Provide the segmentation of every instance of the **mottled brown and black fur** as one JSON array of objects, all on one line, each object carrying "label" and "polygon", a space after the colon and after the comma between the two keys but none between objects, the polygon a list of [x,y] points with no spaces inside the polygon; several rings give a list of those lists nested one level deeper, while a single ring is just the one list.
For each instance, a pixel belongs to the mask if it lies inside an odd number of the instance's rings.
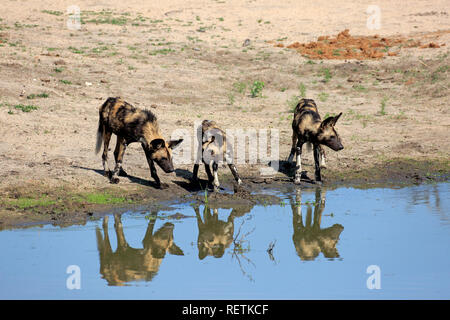
[{"label": "mottled brown and black fur", "polygon": [[344,149],[339,136],[334,127],[337,121],[342,114],[333,117],[329,117],[322,121],[318,111],[316,103],[311,99],[301,99],[296,107],[292,124],[293,133],[292,140],[292,146],[288,161],[292,162],[294,155],[297,155],[296,163],[295,182],[296,184],[300,183],[302,170],[301,161],[302,147],[304,143],[310,143],[313,147],[315,167],[315,176],[316,182],[322,182],[320,168],[324,158],[324,152],[320,145],[325,145],[336,151]]},{"label": "mottled brown and black fur", "polygon": [[184,140],[183,139],[172,141],[167,143],[162,136],[158,125],[156,117],[151,111],[139,109],[134,107],[119,97],[113,98],[109,97],[99,109],[99,119],[96,149],[97,154],[100,150],[102,143],[104,147],[102,157],[105,175],[109,175],[108,154],[109,142],[113,133],[117,135],[117,141],[114,153],[116,166],[111,176],[111,183],[119,183],[118,175],[126,176],[126,172],[122,168],[122,162],[126,147],[131,143],[140,142],[145,153],[150,169],[151,175],[155,180],[158,187],[163,187],[157,174],[154,161],[167,173],[174,171],[172,160],[172,154],[171,150]]},{"label": "mottled brown and black fur", "polygon": [[[220,184],[218,178],[218,168],[219,162],[225,160],[227,163],[238,185],[242,183],[233,161],[232,145],[227,140],[225,132],[218,127],[215,121],[203,120],[201,127],[201,133],[198,134],[199,142],[199,146],[201,143],[201,154],[198,154],[196,163],[194,164],[193,173],[193,180],[194,182],[198,181],[198,175],[199,163],[200,159],[204,163],[209,183],[214,185],[214,189],[218,191]],[[213,173],[211,173],[211,166]]]}]

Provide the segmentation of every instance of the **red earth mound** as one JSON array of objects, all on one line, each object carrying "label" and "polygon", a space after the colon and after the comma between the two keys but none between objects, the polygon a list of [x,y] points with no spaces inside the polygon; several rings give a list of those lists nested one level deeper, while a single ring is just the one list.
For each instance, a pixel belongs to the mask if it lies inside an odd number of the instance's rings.
[{"label": "red earth mound", "polygon": [[[323,36],[318,37],[317,41],[306,43],[295,42],[287,46],[287,48],[294,49],[303,55],[310,59],[356,59],[360,60],[375,59],[379,59],[388,56],[396,56],[400,52],[401,48],[410,48],[414,47],[425,48],[438,48],[441,46],[433,42],[425,44],[422,44],[419,40],[400,38],[402,37],[380,37],[379,35],[369,36],[351,36],[348,29],[338,33],[337,37]],[[275,43],[274,47],[284,47],[283,43]]]}]

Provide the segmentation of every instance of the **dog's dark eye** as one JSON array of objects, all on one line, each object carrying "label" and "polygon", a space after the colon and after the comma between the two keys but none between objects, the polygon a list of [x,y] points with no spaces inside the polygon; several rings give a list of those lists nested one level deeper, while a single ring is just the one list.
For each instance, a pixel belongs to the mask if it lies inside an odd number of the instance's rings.
[{"label": "dog's dark eye", "polygon": [[335,137],[333,134],[331,137],[330,135],[330,139],[334,139]]}]

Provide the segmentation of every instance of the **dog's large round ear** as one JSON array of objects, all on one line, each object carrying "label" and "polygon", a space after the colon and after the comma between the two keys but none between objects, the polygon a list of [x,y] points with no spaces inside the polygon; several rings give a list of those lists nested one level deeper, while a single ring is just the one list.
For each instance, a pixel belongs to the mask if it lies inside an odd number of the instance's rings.
[{"label": "dog's large round ear", "polygon": [[184,139],[179,139],[177,140],[171,140],[168,144],[168,148],[173,149],[177,147]]},{"label": "dog's large round ear", "polygon": [[343,112],[339,113],[336,117],[335,115],[333,122],[333,126],[336,124],[337,120],[341,117],[342,113]]},{"label": "dog's large round ear", "polygon": [[157,150],[163,147],[165,143],[163,139],[155,139],[153,140],[152,140],[150,144],[152,149],[155,150]]},{"label": "dog's large round ear", "polygon": [[342,114],[342,112],[335,116],[331,116],[322,121],[321,126],[319,127],[324,128],[328,126],[334,126]]},{"label": "dog's large round ear", "polygon": [[142,137],[138,140],[145,148],[148,148],[148,144],[146,140]]}]

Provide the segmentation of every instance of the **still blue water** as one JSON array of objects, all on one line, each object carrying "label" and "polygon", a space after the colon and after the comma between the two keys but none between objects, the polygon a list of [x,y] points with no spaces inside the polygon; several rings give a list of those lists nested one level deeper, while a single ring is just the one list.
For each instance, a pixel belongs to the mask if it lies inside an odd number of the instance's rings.
[{"label": "still blue water", "polygon": [[[361,190],[350,188],[306,190],[277,193],[283,200],[276,205],[229,209],[176,204],[173,211],[145,212],[127,212],[120,216],[110,215],[82,226],[74,226],[63,228],[46,225],[0,232],[0,299],[309,299],[450,299],[450,183],[392,189],[382,188]],[[76,281],[81,289],[69,289],[66,280],[74,274],[66,272],[71,265],[79,267]],[[367,273],[368,266],[375,266],[380,274]],[[180,219],[169,218],[176,212],[189,217]],[[368,278],[379,280],[369,282],[378,286],[372,289],[368,288]]]}]

